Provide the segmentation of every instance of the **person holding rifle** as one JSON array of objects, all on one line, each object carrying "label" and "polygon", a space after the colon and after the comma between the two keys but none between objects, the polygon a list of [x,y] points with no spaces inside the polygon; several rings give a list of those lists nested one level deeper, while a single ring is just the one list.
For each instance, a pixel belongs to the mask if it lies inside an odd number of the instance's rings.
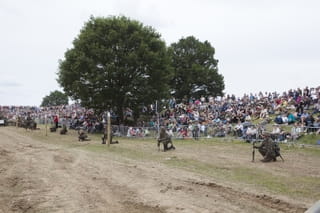
[{"label": "person holding rifle", "polygon": [[258,150],[263,157],[262,162],[269,162],[278,160],[275,158],[279,157],[284,161],[280,153],[280,148],[278,144],[272,141],[271,136],[272,135],[268,132],[264,132],[262,133],[263,139],[263,141],[260,146],[255,146],[257,145],[253,144],[253,157],[252,161],[254,161],[254,149],[258,149]]}]

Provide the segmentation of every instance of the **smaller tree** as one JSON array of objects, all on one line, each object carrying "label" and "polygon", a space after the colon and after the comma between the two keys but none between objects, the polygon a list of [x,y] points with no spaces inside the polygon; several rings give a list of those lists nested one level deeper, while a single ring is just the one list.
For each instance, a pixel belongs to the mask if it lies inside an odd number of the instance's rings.
[{"label": "smaller tree", "polygon": [[208,41],[202,42],[190,35],[189,37],[180,39],[177,43],[174,43],[169,47],[168,52],[171,58],[171,62],[173,69],[174,76],[171,82],[171,92],[176,98],[181,100],[185,97],[190,98],[190,97],[199,98],[202,96],[207,96],[211,95],[214,96],[223,95],[224,85],[224,77],[218,73],[218,60],[214,58],[215,50]]},{"label": "smaller tree", "polygon": [[43,107],[52,106],[63,105],[67,105],[68,103],[68,96],[64,93],[56,90],[56,91],[51,92],[49,95],[44,97],[41,106]]}]

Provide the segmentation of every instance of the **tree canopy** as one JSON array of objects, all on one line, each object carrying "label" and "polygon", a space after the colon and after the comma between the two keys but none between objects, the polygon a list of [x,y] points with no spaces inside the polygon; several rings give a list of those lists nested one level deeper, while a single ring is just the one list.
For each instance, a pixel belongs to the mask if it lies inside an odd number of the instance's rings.
[{"label": "tree canopy", "polygon": [[189,97],[199,98],[201,95],[206,96],[212,95],[213,96],[223,95],[224,85],[224,79],[222,75],[218,73],[218,60],[214,59],[215,50],[208,41],[201,42],[191,35],[190,37],[180,39],[179,42],[171,44],[168,51],[170,56],[174,75],[171,81],[171,93],[178,99],[182,99],[185,97],[191,98]]},{"label": "tree canopy", "polygon": [[114,110],[122,122],[123,118],[123,112],[126,107],[133,109],[135,117],[139,115],[140,109],[145,105],[153,103],[157,99],[165,98],[168,94],[169,89],[168,82],[171,76],[170,73],[169,60],[165,43],[160,38],[160,34],[156,32],[153,28],[146,26],[139,22],[122,16],[118,17],[91,17],[81,30],[79,35],[73,42],[73,47],[66,51],[64,60],[60,60],[58,75],[58,82],[63,88],[66,94],[76,100],[80,100],[82,106],[94,109],[98,111]]},{"label": "tree canopy", "polygon": [[68,103],[68,96],[62,92],[55,90],[48,95],[44,97],[42,102],[41,106],[45,107],[50,106],[67,105]]}]

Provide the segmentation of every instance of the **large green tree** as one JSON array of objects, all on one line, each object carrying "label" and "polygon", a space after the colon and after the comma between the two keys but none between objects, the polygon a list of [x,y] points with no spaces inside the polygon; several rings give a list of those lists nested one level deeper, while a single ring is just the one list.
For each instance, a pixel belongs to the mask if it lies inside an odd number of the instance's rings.
[{"label": "large green tree", "polygon": [[160,36],[153,28],[146,26],[139,22],[123,16],[118,17],[112,16],[107,18],[103,17],[92,17],[85,24],[79,35],[73,42],[73,47],[65,52],[65,59],[60,61],[58,76],[58,81],[68,95],[76,100],[80,100],[82,106],[94,109],[99,112],[110,110],[114,110],[119,117],[123,122],[123,110],[127,107],[133,109],[135,118],[139,117],[139,112],[143,105],[152,104],[154,100],[163,98],[167,96],[169,89],[168,83],[170,77],[169,60],[165,43]]},{"label": "large green tree", "polygon": [[224,79],[222,75],[218,73],[218,60],[214,59],[215,50],[208,41],[202,42],[190,35],[189,37],[180,39],[177,43],[171,44],[168,51],[171,58],[171,63],[174,71],[174,76],[171,81],[171,92],[177,99],[181,99],[185,97],[191,97],[198,98],[202,95],[205,96],[212,95],[214,96],[223,95],[224,85]]},{"label": "large green tree", "polygon": [[67,105],[68,103],[68,97],[65,93],[55,90],[48,95],[44,97],[42,102],[41,106],[50,106]]}]

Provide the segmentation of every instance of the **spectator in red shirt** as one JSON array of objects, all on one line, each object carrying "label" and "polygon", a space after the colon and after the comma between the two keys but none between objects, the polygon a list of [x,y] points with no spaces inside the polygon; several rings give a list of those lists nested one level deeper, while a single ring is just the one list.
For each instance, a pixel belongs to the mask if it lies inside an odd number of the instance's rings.
[{"label": "spectator in red shirt", "polygon": [[55,127],[58,128],[58,124],[59,120],[58,115],[55,115],[53,120],[55,124]]}]

